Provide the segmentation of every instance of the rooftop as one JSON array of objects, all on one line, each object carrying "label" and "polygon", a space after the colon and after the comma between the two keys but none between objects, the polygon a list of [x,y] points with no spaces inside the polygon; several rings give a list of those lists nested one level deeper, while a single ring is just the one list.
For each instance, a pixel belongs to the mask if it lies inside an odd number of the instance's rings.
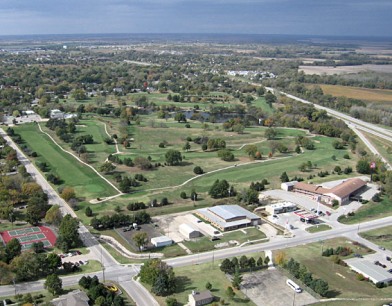
[{"label": "rooftop", "polygon": [[357,258],[354,258],[346,260],[346,262],[349,266],[354,268],[359,271],[363,271],[362,272],[366,277],[366,275],[371,278],[377,282],[384,282],[392,279],[392,274],[388,272],[387,271],[387,270],[379,266],[368,260],[364,259]]}]

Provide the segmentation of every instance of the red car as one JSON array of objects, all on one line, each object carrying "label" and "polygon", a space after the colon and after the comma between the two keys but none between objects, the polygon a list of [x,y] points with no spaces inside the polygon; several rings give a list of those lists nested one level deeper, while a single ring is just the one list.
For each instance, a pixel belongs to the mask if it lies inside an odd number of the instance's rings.
[{"label": "red car", "polygon": [[332,214],[328,211],[326,211],[327,216],[330,216]]}]

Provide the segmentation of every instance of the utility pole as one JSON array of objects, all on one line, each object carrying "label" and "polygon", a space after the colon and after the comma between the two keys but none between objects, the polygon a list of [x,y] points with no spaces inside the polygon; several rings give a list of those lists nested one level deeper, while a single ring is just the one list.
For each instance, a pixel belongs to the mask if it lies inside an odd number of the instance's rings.
[{"label": "utility pole", "polygon": [[103,259],[102,248],[101,249],[101,262],[102,270],[103,278],[103,282],[105,282],[105,267],[103,263]]}]

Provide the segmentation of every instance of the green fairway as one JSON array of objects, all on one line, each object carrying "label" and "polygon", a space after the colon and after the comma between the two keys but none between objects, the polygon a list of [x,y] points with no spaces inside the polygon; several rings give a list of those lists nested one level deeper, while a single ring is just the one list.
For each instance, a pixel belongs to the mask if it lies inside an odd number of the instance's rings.
[{"label": "green fairway", "polygon": [[88,167],[80,163],[73,157],[65,153],[57,146],[45,135],[40,132],[37,125],[33,124],[26,124],[28,125],[18,126],[16,130],[22,137],[28,146],[34,151],[38,152],[39,157],[36,159],[46,161],[50,166],[51,172],[58,175],[63,180],[65,185],[75,188],[77,196],[91,198],[108,196],[116,194],[116,191],[93,171]]},{"label": "green fairway", "polygon": [[343,238],[336,238],[293,248],[283,250],[288,260],[291,257],[305,265],[309,271],[313,273],[314,277],[323,279],[329,283],[329,291],[328,296],[332,298],[368,298],[377,296],[378,297],[392,297],[392,287],[388,287],[380,289],[376,288],[372,283],[364,281],[359,281],[357,278],[357,274],[348,268],[334,263],[330,257],[325,257],[321,256],[322,250],[328,248],[335,248],[339,246],[351,248],[354,253],[362,254],[363,255],[368,254],[369,251],[358,245],[354,245],[351,241]]},{"label": "green fairway", "polygon": [[360,236],[374,243],[387,249],[392,250],[392,226],[387,226],[389,227],[386,227],[361,233],[360,232]]}]

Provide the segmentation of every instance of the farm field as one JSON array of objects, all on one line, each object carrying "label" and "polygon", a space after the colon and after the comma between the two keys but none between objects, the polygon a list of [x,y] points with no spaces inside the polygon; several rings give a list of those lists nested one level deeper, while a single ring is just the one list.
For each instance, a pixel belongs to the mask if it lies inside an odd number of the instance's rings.
[{"label": "farm field", "polygon": [[392,251],[392,226],[387,226],[389,227],[386,227],[366,232],[360,233],[360,236],[378,245],[388,249]]},{"label": "farm field", "polygon": [[83,197],[92,198],[108,196],[116,194],[115,190],[106,182],[98,176],[89,168],[76,161],[75,158],[65,153],[48,138],[39,131],[37,125],[27,124],[29,125],[18,126],[16,132],[20,134],[27,145],[34,151],[38,153],[36,160],[47,162],[50,166],[51,172],[57,175],[63,180],[65,185],[75,188],[76,194]]},{"label": "farm field", "polygon": [[[380,89],[371,89],[365,88],[344,86],[338,85],[329,85],[319,84],[319,85],[325,94],[329,94],[333,96],[343,96],[349,98],[358,99],[367,101],[372,102],[380,102],[389,104],[392,103],[392,90]],[[315,85],[308,85],[308,87],[312,87]]]},{"label": "farm field", "polygon": [[339,246],[347,247],[351,248],[354,252],[362,255],[367,254],[367,250],[352,244],[352,242],[343,238],[337,238],[333,239],[298,247],[286,249],[283,251],[286,255],[287,259],[293,258],[306,266],[310,272],[312,272],[315,277],[323,279],[329,283],[329,298],[366,298],[377,297],[379,298],[392,296],[392,287],[388,287],[379,289],[369,282],[362,282],[356,279],[356,273],[352,271],[348,268],[334,263],[330,258],[321,256],[322,249],[331,248],[329,247],[335,248]]},{"label": "farm field", "polygon": [[349,74],[358,73],[364,71],[373,71],[383,73],[392,73],[392,65],[384,65],[366,64],[363,65],[341,66],[334,67],[332,66],[299,66],[299,71],[303,71],[306,74],[316,74],[320,75],[324,74],[328,75],[341,74]]}]

